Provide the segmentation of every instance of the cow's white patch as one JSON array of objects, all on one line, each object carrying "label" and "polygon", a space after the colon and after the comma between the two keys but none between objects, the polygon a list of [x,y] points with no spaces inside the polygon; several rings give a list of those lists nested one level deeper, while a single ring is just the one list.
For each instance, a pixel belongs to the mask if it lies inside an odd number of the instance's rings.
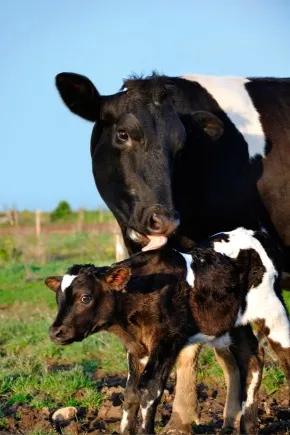
[{"label": "cow's white patch", "polygon": [[229,346],[231,343],[231,339],[229,334],[228,332],[223,335],[219,337],[212,336],[206,335],[202,333],[198,333],[188,339],[186,346],[199,343],[202,344],[207,344],[213,347],[222,347]]},{"label": "cow's white patch", "polygon": [[120,427],[121,433],[123,433],[127,427],[129,421],[128,418],[128,411],[124,410],[123,411]]},{"label": "cow's white patch", "polygon": [[221,108],[226,114],[243,136],[248,145],[248,152],[251,159],[257,155],[265,156],[265,135],[260,120],[260,116],[253,103],[250,96],[245,87],[246,83],[250,82],[250,79],[235,77],[226,77],[204,76],[190,74],[186,74],[181,78],[199,83],[217,102]]},{"label": "cow's white patch", "polygon": [[237,228],[236,230],[224,233],[229,236],[229,241],[214,242],[214,247],[215,251],[236,259],[241,249],[254,249],[259,255],[263,265],[266,270],[260,284],[256,287],[250,289],[246,297],[246,308],[243,314],[239,311],[236,321],[235,326],[245,325],[254,320],[265,319],[265,326],[269,328],[270,332],[268,337],[275,342],[280,343],[283,348],[290,347],[290,325],[286,311],[276,294],[274,288],[274,283],[277,276],[277,272],[271,260],[261,244],[254,236],[254,231],[241,228]]},{"label": "cow's white patch", "polygon": [[195,277],[191,266],[192,264],[192,256],[189,254],[187,254],[177,251],[185,260],[186,264],[187,270],[186,280],[188,284],[192,287],[194,287],[194,283]]},{"label": "cow's white patch", "polygon": [[144,430],[146,423],[146,419],[147,413],[149,409],[152,405],[154,402],[154,400],[151,400],[150,402],[149,400],[146,407],[143,407],[141,406],[142,423],[142,427]]},{"label": "cow's white patch", "polygon": [[139,359],[139,362],[144,366],[148,363],[149,357],[147,356],[145,356],[141,359]]},{"label": "cow's white patch", "polygon": [[247,393],[247,397],[246,401],[243,401],[242,404],[242,414],[244,415],[247,408],[251,406],[254,402],[254,397],[255,391],[258,385],[259,379],[259,373],[257,370],[256,372],[252,372],[252,379],[249,386],[248,387]]},{"label": "cow's white patch", "polygon": [[69,275],[67,274],[63,276],[61,285],[61,289],[63,292],[67,289],[66,288],[70,286],[72,282],[77,276],[78,275]]}]

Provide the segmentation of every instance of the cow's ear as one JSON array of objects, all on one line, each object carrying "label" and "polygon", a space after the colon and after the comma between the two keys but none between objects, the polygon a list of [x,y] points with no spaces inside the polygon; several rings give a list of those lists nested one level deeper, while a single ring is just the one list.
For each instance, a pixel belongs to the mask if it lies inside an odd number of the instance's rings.
[{"label": "cow's ear", "polygon": [[91,81],[87,77],[73,73],[62,72],[56,76],[56,85],[61,97],[68,108],[74,113],[87,120],[95,122],[99,118],[101,102],[101,96]]},{"label": "cow's ear", "polygon": [[198,122],[206,134],[214,141],[220,138],[223,133],[224,129],[224,125],[222,121],[216,116],[209,112],[203,111],[198,111],[193,113],[193,115],[194,119]]},{"label": "cow's ear", "polygon": [[58,290],[61,284],[63,276],[50,276],[45,279],[45,283],[49,288],[55,292]]},{"label": "cow's ear", "polygon": [[125,287],[129,280],[131,275],[131,269],[125,266],[113,266],[113,267],[109,269],[104,278],[104,280],[110,290],[121,290]]}]

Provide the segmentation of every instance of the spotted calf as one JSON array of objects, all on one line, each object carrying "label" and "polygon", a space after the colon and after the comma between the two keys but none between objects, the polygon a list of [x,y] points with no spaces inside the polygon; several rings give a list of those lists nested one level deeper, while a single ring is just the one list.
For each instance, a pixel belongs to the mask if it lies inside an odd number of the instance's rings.
[{"label": "spotted calf", "polygon": [[[255,433],[257,422],[257,396],[260,384],[263,364],[263,355],[253,334],[251,342],[242,340],[241,334],[249,335],[247,329],[251,330],[249,323],[253,321],[268,336],[269,342],[278,355],[290,385],[290,331],[288,314],[282,299],[279,281],[282,268],[279,250],[267,234],[239,228],[231,232],[216,234],[203,243],[198,245],[187,255],[165,247],[159,250],[139,253],[124,261],[108,267],[96,267],[92,265],[73,265],[63,277],[48,277],[45,284],[57,293],[58,314],[50,330],[50,337],[55,343],[64,344],[82,340],[90,334],[103,330],[114,333],[123,341],[128,353],[128,374],[121,430],[121,434],[134,434],[136,430],[136,421],[139,410],[141,415],[141,427],[138,433],[150,434],[154,432],[154,416],[167,379],[177,358],[190,351],[193,343],[207,343],[214,347],[231,346],[240,370],[240,377],[244,379],[242,394],[242,420],[247,421],[242,433]],[[174,420],[179,422],[179,428],[185,434],[191,430],[178,414]],[[243,347],[238,345],[243,341]]]}]

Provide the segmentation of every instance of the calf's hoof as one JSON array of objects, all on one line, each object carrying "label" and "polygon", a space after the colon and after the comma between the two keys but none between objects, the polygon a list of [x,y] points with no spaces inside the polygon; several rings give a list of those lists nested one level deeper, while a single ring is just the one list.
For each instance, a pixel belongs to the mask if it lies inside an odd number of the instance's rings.
[{"label": "calf's hoof", "polygon": [[193,433],[191,424],[182,424],[181,420],[178,421],[171,419],[168,423],[162,430],[159,435],[192,435]]}]

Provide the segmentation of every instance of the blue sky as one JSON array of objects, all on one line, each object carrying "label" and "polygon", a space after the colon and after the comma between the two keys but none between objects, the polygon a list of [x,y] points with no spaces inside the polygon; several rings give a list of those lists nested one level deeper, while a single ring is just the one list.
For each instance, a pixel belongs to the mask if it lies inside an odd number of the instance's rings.
[{"label": "blue sky", "polygon": [[54,77],[58,72],[69,71],[81,73],[90,77],[101,93],[114,93],[120,88],[123,79],[131,73],[149,73],[154,69],[169,75],[179,75],[187,72],[218,75],[261,76],[290,76],[290,57],[289,52],[290,30],[290,0],[173,0],[148,0],[144,1],[118,0],[52,0],[48,1],[30,0],[2,0],[0,6],[0,81],[1,85],[0,112],[0,206],[48,210],[54,208],[60,200],[65,199],[75,208],[82,207],[95,208],[103,204],[96,190],[92,176],[89,149],[89,142],[92,125],[70,113],[62,103],[54,87]]}]

